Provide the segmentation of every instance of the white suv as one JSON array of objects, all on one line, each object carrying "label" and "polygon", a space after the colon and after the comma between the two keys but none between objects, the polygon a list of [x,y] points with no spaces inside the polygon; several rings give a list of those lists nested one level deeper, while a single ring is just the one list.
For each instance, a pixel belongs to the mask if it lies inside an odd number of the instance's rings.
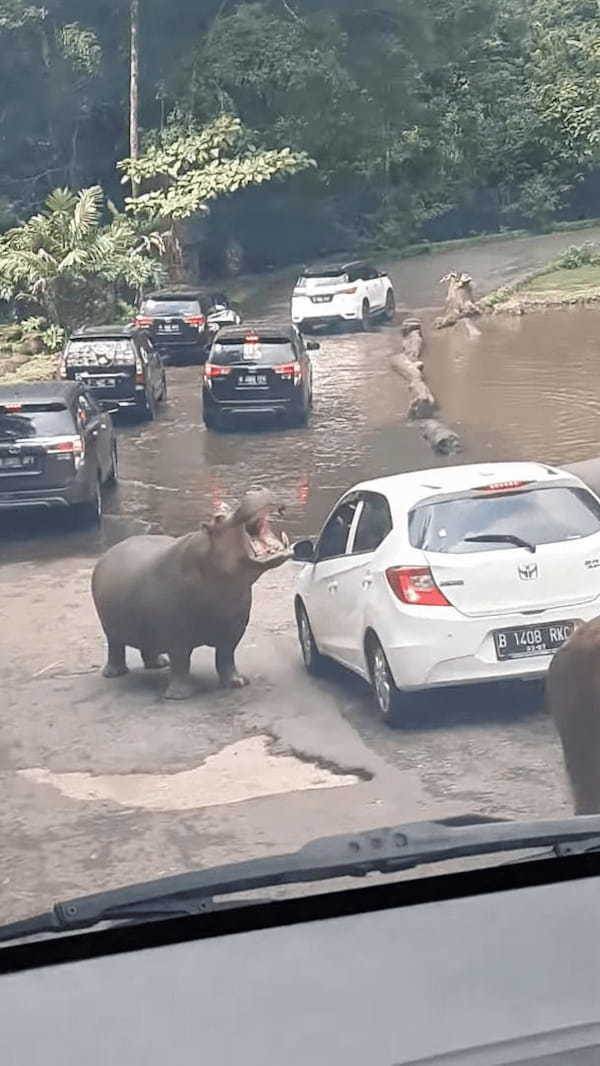
[{"label": "white suv", "polygon": [[395,312],[395,299],[392,284],[388,276],[367,262],[355,261],[325,266],[321,265],[307,268],[299,278],[293,291],[291,313],[293,322],[302,332],[316,326],[347,322],[357,322],[363,330],[367,329],[372,318],[380,315],[391,321]]},{"label": "white suv", "polygon": [[381,714],[389,721],[402,710],[411,691],[496,680],[538,678],[545,673],[553,655],[579,623],[600,615],[600,500],[575,477],[561,470],[529,462],[458,466],[403,474],[362,483],[344,495],[327,519],[316,545],[304,540],[294,546],[294,559],[306,563],[299,577],[295,605],[301,648],[308,671],[318,672],[324,657],[331,657],[371,682]]}]

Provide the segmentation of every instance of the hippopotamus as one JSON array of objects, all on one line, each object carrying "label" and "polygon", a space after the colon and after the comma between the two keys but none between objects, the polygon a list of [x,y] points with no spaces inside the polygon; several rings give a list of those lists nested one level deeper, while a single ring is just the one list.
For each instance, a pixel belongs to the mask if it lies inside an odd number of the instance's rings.
[{"label": "hippopotamus", "polygon": [[190,679],[191,651],[200,646],[214,647],[217,672],[222,686],[241,687],[249,682],[236,670],[234,653],[247,627],[252,603],[252,587],[262,574],[281,565],[293,555],[286,534],[277,535],[268,520],[276,508],[271,493],[261,488],[249,490],[235,510],[224,507],[196,531],[177,538],[160,535],[135,535],[113,546],[98,561],[92,575],[92,596],[108,644],[108,658],[102,674],[110,679],[127,673],[126,646],[140,650],[146,670],[160,669],[170,664],[171,674],[165,698],[177,700],[191,697],[194,689]]}]

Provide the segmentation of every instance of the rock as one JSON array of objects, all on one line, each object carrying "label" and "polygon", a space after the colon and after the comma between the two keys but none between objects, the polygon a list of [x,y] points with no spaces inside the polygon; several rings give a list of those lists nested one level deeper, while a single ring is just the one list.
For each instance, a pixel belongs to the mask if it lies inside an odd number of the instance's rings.
[{"label": "rock", "polygon": [[38,354],[44,350],[44,346],[43,342],[39,336],[35,334],[30,334],[25,337],[21,343],[20,347],[30,355],[34,355]]}]

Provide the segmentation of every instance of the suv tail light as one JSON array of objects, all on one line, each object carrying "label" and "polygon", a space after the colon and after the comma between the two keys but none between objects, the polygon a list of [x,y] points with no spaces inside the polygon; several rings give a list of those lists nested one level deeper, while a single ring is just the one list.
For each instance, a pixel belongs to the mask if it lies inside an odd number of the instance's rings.
[{"label": "suv tail light", "polygon": [[410,605],[443,606],[450,606],[449,602],[436,584],[430,569],[426,567],[397,567],[386,570],[386,577],[389,585],[394,594],[403,602]]},{"label": "suv tail light", "polygon": [[136,352],[135,359],[135,380],[136,384],[145,384],[144,369],[143,363],[141,357],[138,352]]},{"label": "suv tail light", "polygon": [[232,367],[219,365],[210,363],[206,363],[204,367],[204,378],[207,384],[210,386],[213,379],[224,377],[230,374],[232,370]]},{"label": "suv tail light", "polygon": [[203,315],[186,315],[183,320],[186,324],[198,327],[198,332],[205,328],[206,322],[206,317]]},{"label": "suv tail light", "polygon": [[353,295],[357,293],[357,288],[358,287],[355,286],[339,290],[339,295]]},{"label": "suv tail light", "polygon": [[135,319],[135,325],[140,328],[146,328],[150,326],[154,323],[154,318],[150,316],[146,316],[138,315]]},{"label": "suv tail light", "polygon": [[44,448],[47,454],[67,457],[71,456],[77,468],[83,460],[85,448],[83,440],[78,436],[74,436],[47,443]]},{"label": "suv tail light", "polygon": [[58,372],[59,378],[63,379],[67,379],[67,359],[66,354],[63,353],[58,360]]},{"label": "suv tail light", "polygon": [[300,363],[296,361],[292,363],[273,367],[273,372],[284,378],[293,378],[294,386],[300,383],[302,375]]}]

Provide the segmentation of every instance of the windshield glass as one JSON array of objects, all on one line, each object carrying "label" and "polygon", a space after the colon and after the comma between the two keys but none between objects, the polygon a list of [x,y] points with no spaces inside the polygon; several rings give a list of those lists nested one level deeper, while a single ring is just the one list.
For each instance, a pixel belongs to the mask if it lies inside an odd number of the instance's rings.
[{"label": "windshield glass", "polygon": [[211,363],[225,365],[242,364],[255,361],[266,366],[288,364],[297,358],[290,342],[285,340],[275,341],[261,339],[257,342],[246,342],[239,340],[217,342],[213,346],[210,358]]},{"label": "windshield glass", "polygon": [[514,549],[514,543],[470,542],[465,538],[476,536],[510,535],[538,545],[588,537],[600,532],[600,503],[586,490],[556,487],[517,492],[482,498],[466,498],[428,503],[414,509],[409,516],[409,532],[411,546],[432,552],[465,553]]},{"label": "windshield glass", "polygon": [[135,363],[135,349],[133,343],[126,339],[119,339],[97,340],[91,339],[89,340],[74,340],[69,343],[66,350],[67,363],[74,365],[95,365],[104,363],[128,365]]},{"label": "windshield glass", "polygon": [[296,288],[302,288],[307,286],[316,287],[331,286],[332,284],[345,283],[349,281],[348,275],[344,272],[337,271],[329,273],[325,272],[319,276],[302,276],[297,279]]},{"label": "windshield glass", "polygon": [[148,299],[142,303],[141,313],[144,315],[154,315],[158,316],[165,315],[187,315],[191,316],[201,314],[201,308],[199,302],[193,299],[178,299]]},{"label": "windshield glass", "polygon": [[19,411],[9,411],[0,404],[0,441],[69,434],[74,430],[72,415],[66,407],[58,405],[46,406],[23,405]]}]

